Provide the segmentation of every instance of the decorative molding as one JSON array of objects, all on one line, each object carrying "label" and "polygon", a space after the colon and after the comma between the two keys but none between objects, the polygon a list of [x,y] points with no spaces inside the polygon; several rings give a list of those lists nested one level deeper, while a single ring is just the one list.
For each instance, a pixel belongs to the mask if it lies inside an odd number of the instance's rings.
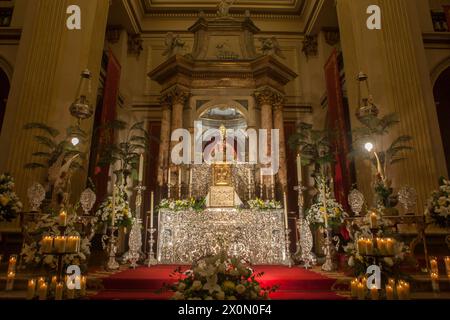
[{"label": "decorative molding", "polygon": [[120,39],[121,31],[124,29],[120,26],[111,26],[107,28],[105,38],[106,36],[106,40],[112,44],[113,44],[117,43]]},{"label": "decorative molding", "polygon": [[185,105],[190,96],[190,95],[189,91],[179,86],[175,86],[170,89],[164,92],[162,95],[166,97],[172,106],[176,104],[180,104]]},{"label": "decorative molding", "polygon": [[259,106],[265,105],[269,105],[273,106],[278,105],[284,103],[284,96],[277,91],[269,87],[265,87],[265,88],[259,90],[254,93],[254,96],[256,101]]},{"label": "decorative molding", "polygon": [[333,46],[337,45],[340,41],[340,33],[338,28],[323,28],[322,30],[324,34],[325,41],[328,45]]},{"label": "decorative molding", "polygon": [[128,38],[128,52],[129,54],[133,54],[139,56],[143,49],[143,41],[140,34],[135,34],[137,35],[129,35]]},{"label": "decorative molding", "polygon": [[302,51],[305,55],[308,58],[312,56],[317,56],[318,52],[318,46],[317,35],[312,36],[308,35],[307,35],[303,41],[303,44]]}]

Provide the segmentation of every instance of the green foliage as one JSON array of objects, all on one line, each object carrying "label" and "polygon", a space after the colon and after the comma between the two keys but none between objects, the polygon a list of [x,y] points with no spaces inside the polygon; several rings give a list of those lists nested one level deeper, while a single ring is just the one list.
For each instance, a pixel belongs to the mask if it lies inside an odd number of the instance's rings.
[{"label": "green foliage", "polygon": [[333,162],[334,158],[330,142],[330,132],[327,130],[315,130],[311,124],[301,122],[297,128],[297,132],[290,137],[288,142],[291,149],[294,150],[299,150],[303,165],[310,166],[310,165],[314,166],[315,172],[318,173],[320,169]]},{"label": "green foliage", "polygon": [[74,161],[73,161],[70,167],[73,170],[83,169],[81,162],[85,157],[85,154],[79,150],[69,142],[69,138],[76,133],[77,137],[82,141],[86,139],[86,134],[80,127],[69,127],[67,130],[67,135],[61,140],[57,139],[61,132],[54,128],[42,123],[29,123],[24,126],[24,130],[32,130],[38,132],[33,137],[36,142],[41,146],[42,150],[32,153],[32,157],[37,160],[26,164],[23,168],[30,169],[50,168],[62,155],[65,161],[66,160],[76,155],[80,156]]},{"label": "green foliage", "polygon": [[115,171],[115,174],[119,177],[123,177],[125,182],[127,177],[137,170],[140,153],[147,152],[149,143],[152,139],[159,142],[158,139],[150,135],[144,127],[145,123],[143,121],[135,123],[129,128],[127,123],[121,120],[115,120],[105,124],[104,126],[100,127],[97,133],[104,137],[111,136],[115,136],[118,132],[126,130],[126,138],[122,141],[116,143],[112,141],[105,141],[100,147],[100,158],[97,164],[98,166],[103,167],[110,165],[113,165],[118,162],[120,163],[120,169]]}]

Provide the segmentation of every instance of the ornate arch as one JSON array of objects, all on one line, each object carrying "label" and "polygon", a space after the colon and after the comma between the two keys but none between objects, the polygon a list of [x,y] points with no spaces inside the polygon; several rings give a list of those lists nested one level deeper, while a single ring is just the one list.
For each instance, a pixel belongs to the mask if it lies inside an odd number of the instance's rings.
[{"label": "ornate arch", "polygon": [[13,69],[12,65],[2,56],[0,54],[0,69],[2,69],[5,73],[9,80],[10,84],[12,83]]},{"label": "ornate arch", "polygon": [[245,107],[240,103],[232,99],[226,98],[220,98],[209,101],[201,106],[196,110],[196,117],[197,119],[201,117],[207,111],[212,108],[222,108],[229,107],[236,108],[243,116],[246,120],[248,120],[249,114],[248,109]]},{"label": "ornate arch", "polygon": [[450,67],[450,56],[449,56],[444,59],[432,69],[431,74],[430,73],[432,87],[434,88],[435,84],[439,77],[446,69]]}]

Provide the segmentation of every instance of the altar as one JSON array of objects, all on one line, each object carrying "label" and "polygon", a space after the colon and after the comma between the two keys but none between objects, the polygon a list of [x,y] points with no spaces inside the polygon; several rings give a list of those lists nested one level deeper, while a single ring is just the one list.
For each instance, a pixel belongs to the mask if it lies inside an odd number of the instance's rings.
[{"label": "altar", "polygon": [[158,230],[158,242],[157,259],[159,264],[189,264],[202,257],[224,251],[233,256],[242,258],[255,265],[289,264],[286,252],[285,233],[284,225],[283,210],[266,210],[262,211],[249,209],[219,208],[208,208],[200,212],[191,210],[181,211],[161,210]]}]

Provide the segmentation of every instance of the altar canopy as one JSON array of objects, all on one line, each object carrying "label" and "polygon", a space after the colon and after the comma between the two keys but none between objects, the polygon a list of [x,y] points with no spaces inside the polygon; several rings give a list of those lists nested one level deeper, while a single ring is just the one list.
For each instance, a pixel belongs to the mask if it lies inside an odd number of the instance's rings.
[{"label": "altar canopy", "polygon": [[215,254],[224,251],[233,256],[242,258],[255,265],[264,265],[289,264],[286,252],[283,210],[268,210],[262,211],[246,209],[241,210],[226,208],[208,208],[201,212],[191,211],[173,211],[162,209],[160,213],[157,261],[162,264],[189,264],[204,256]]}]

